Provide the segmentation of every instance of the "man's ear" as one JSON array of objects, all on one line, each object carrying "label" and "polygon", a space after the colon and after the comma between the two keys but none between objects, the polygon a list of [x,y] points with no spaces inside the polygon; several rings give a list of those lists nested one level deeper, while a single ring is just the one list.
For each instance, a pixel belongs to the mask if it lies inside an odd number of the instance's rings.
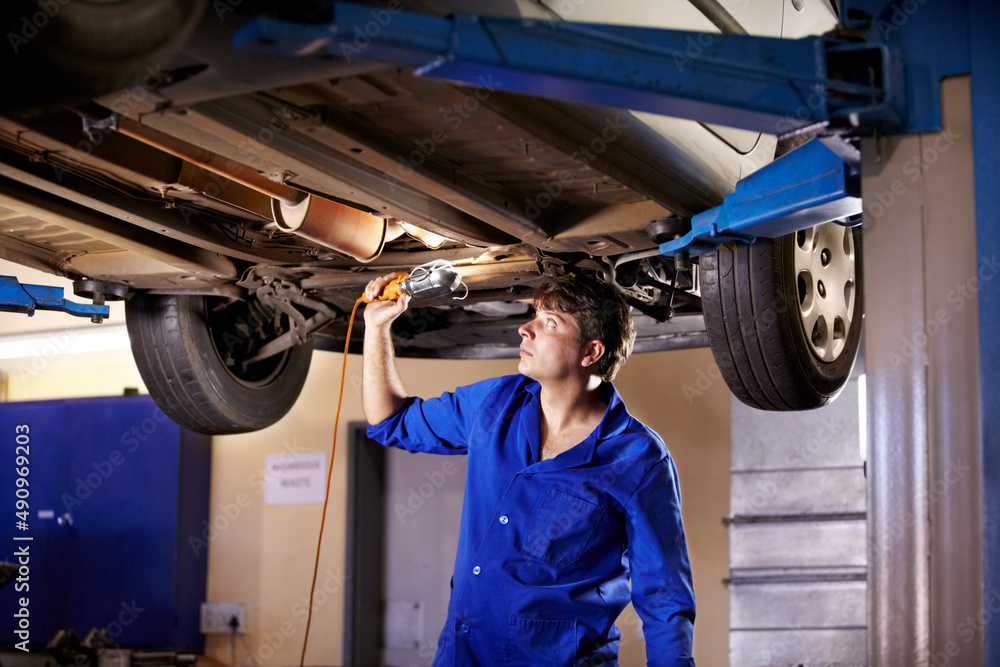
[{"label": "man's ear", "polygon": [[605,349],[604,343],[599,340],[591,340],[583,346],[583,351],[584,355],[581,361],[583,366],[588,367],[596,363],[603,356]]}]

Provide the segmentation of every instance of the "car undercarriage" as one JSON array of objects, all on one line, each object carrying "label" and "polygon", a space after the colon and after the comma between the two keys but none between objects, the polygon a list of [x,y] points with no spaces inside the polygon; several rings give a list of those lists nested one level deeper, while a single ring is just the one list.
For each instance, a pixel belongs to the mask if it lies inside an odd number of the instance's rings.
[{"label": "car undercarriage", "polygon": [[[123,76],[129,83],[99,94],[63,61],[41,50],[18,77],[46,75],[51,87],[90,89],[52,103],[47,92],[8,99],[0,109],[0,257],[79,281],[81,294],[102,299],[125,298],[133,351],[150,391],[171,417],[194,429],[218,433],[262,428],[284,414],[299,394],[312,348],[342,349],[352,306],[371,277],[445,260],[459,272],[468,293],[416,302],[394,331],[400,356],[486,358],[518,355],[517,327],[529,317],[531,291],[549,276],[589,271],[618,286],[637,318],[636,352],[709,345],[711,328],[724,331],[735,315],[710,315],[702,302],[707,286],[714,304],[760,299],[718,286],[744,260],[735,247],[698,259],[661,255],[659,245],[688,233],[692,216],[720,205],[740,181],[794,146],[771,135],[648,113],[505,92],[489,75],[470,85],[419,77],[412,68],[364,59],[364,33],[342,41],[341,57],[303,59],[233,48],[234,36],[260,14],[314,23],[328,18],[321,3],[211,3],[159,0],[152,4],[173,17],[178,42],[145,51],[135,45]],[[813,408],[835,397],[854,360],[860,329],[859,273],[854,272],[857,235],[845,220],[823,235],[825,248],[806,248],[804,235],[775,246],[765,256],[775,275],[803,275],[794,252],[834,250],[842,298],[835,313],[803,334],[799,306],[824,283],[782,285],[792,303],[785,311],[784,331],[797,327],[798,349],[783,343],[768,354],[805,356],[815,368],[840,364],[831,381],[796,398],[752,391],[742,399],[768,409]],[[126,3],[69,3],[59,15],[66,21],[96,21],[102,12],[131,10]],[[479,12],[562,20],[556,10],[540,3],[495,3]],[[676,20],[685,28],[712,28],[720,19],[680,1]],[[836,16],[826,3],[814,3],[815,24],[831,28]],[[404,9],[442,16],[456,7],[427,2]],[[824,359],[827,339],[847,341],[847,352]],[[403,3],[371,7],[374,27]],[[778,15],[770,33],[789,31]]]}]

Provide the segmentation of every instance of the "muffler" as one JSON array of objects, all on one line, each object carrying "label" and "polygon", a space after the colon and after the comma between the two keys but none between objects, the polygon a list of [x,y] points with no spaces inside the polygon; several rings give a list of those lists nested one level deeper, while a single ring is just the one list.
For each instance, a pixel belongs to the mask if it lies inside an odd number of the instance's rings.
[{"label": "muffler", "polygon": [[270,180],[253,168],[123,117],[118,120],[119,132],[211,172],[272,197],[272,218],[280,229],[350,256],[362,262],[370,261],[380,254],[386,239],[387,220],[373,214]]},{"label": "muffler", "polygon": [[386,239],[387,220],[360,210],[314,195],[304,193],[298,201],[288,202],[276,198],[272,199],[272,218],[279,228],[349,255],[362,262],[370,261],[379,255]]}]

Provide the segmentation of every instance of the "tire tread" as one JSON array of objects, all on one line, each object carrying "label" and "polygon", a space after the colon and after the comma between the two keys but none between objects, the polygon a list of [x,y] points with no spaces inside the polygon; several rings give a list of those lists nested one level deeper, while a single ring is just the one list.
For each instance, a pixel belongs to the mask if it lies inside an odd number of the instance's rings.
[{"label": "tire tread", "polygon": [[201,433],[220,434],[252,431],[271,425],[289,410],[300,392],[307,372],[312,349],[311,343],[294,349],[284,372],[268,385],[253,389],[256,404],[243,404],[248,391],[226,373],[214,350],[205,351],[206,344],[192,335],[200,328],[207,329],[203,311],[195,305],[198,297],[135,294],[126,305],[126,322],[136,364],[150,394],[165,413],[181,426]]},{"label": "tire tread", "polygon": [[763,239],[751,244],[739,243],[727,244],[701,257],[702,303],[710,346],[721,374],[736,397],[744,403],[758,409],[782,411],[812,409],[826,404],[837,395],[850,374],[857,351],[860,333],[860,303],[857,315],[859,330],[854,330],[843,362],[826,368],[814,358],[803,360],[802,343],[797,348],[795,336],[805,340],[798,317],[798,301],[793,289],[784,287],[793,268],[786,265],[790,256],[783,244],[793,242],[787,238],[770,240]]}]

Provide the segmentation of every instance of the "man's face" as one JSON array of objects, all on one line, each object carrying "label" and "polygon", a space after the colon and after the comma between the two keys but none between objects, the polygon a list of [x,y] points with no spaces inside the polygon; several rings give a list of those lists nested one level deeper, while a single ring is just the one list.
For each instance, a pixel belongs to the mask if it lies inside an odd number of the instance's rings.
[{"label": "man's face", "polygon": [[550,310],[538,307],[532,320],[520,327],[518,331],[522,338],[518,371],[533,380],[560,380],[579,372],[585,355],[584,348],[579,345],[579,327],[572,315],[558,311]]}]

